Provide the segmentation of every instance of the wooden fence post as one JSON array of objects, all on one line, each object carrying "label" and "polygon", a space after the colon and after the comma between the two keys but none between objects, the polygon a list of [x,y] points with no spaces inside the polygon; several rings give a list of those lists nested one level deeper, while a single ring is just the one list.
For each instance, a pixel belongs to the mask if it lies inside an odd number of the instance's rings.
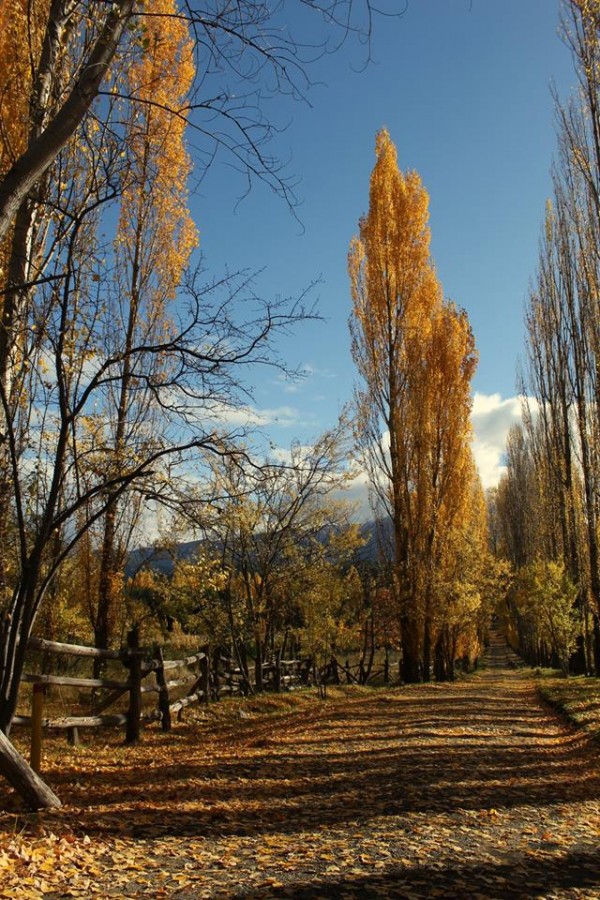
[{"label": "wooden fence post", "polygon": [[200,661],[200,685],[202,692],[202,699],[205,704],[209,704],[211,699],[210,692],[210,663],[208,649],[205,655]]},{"label": "wooden fence post", "polygon": [[282,673],[281,668],[281,659],[282,655],[281,649],[276,652],[275,658],[274,681],[274,689],[278,694],[281,690],[281,677]]},{"label": "wooden fence post", "polygon": [[133,744],[139,742],[142,700],[141,687],[141,658],[139,654],[139,630],[135,627],[128,632],[127,641],[129,677],[130,685],[130,700],[127,718],[125,744]]},{"label": "wooden fence post", "polygon": [[161,725],[162,731],[167,732],[171,730],[172,725],[169,698],[169,694],[165,675],[163,649],[156,644],[155,652],[158,664],[155,674],[157,685],[159,689],[159,709],[161,716]]},{"label": "wooden fence post", "polygon": [[44,685],[40,683],[33,683],[32,700],[31,737],[30,765],[34,772],[39,775],[40,771],[41,757],[42,733],[43,702],[44,696]]},{"label": "wooden fence post", "polygon": [[220,694],[219,690],[220,686],[220,659],[221,655],[220,648],[217,647],[213,655],[212,660],[213,689],[214,701],[220,701]]}]

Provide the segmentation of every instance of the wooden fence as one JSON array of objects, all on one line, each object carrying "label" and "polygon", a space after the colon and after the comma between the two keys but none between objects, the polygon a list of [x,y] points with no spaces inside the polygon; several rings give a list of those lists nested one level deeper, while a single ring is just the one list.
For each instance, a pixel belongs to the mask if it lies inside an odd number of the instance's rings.
[{"label": "wooden fence", "polygon": [[[24,674],[22,681],[33,684],[33,695],[40,694],[48,684],[94,691],[95,699],[90,715],[73,715],[41,719],[41,728],[65,730],[72,742],[77,742],[79,729],[112,726],[124,727],[126,743],[134,743],[139,739],[141,724],[146,721],[160,720],[163,730],[170,730],[172,714],[205,697],[209,699],[209,662],[207,653],[201,652],[183,659],[166,661],[160,648],[156,647],[151,651],[139,647],[136,632],[130,632],[127,646],[121,650],[107,650],[84,646],[60,643],[37,638],[30,638],[29,649],[47,654],[120,662],[124,669],[122,678],[90,678],[43,674]],[[34,727],[33,716],[14,716],[13,726]],[[128,694],[126,711],[108,713],[104,712]],[[158,699],[154,708],[144,710],[143,697],[147,694],[156,694]],[[180,687],[187,688],[185,696],[173,703],[170,699],[170,690]],[[183,670],[183,677],[178,675],[177,670]],[[154,675],[153,683],[149,683],[150,675]],[[170,677],[174,671],[178,677]]]},{"label": "wooden fence", "polygon": [[387,684],[389,680],[389,665],[387,672],[385,666],[374,670],[372,666],[367,666],[362,662],[351,664],[347,659],[343,664],[333,656],[327,663],[320,668],[317,678],[317,683],[326,684],[346,684],[365,685],[378,679],[383,676]]},{"label": "wooden fence", "polygon": [[[33,685],[32,715],[15,715],[12,725],[32,728],[32,755],[42,729],[65,730],[70,742],[77,743],[80,728],[124,727],[126,744],[138,742],[143,722],[160,721],[163,731],[170,731],[174,714],[180,719],[184,709],[200,702],[209,703],[227,695],[232,696],[250,693],[252,686],[240,668],[234,668],[230,658],[216,653],[211,660],[207,649],[181,659],[165,660],[161,647],[140,648],[136,630],[129,632],[127,646],[120,650],[108,650],[51,641],[39,638],[30,638],[28,649],[46,654],[121,663],[124,675],[113,678],[89,678],[47,674],[24,674],[22,681]],[[63,686],[93,691],[94,701],[88,715],[71,715],[49,718],[43,716],[43,693],[47,685]],[[276,659],[263,665],[263,684],[268,690],[284,690],[302,682],[308,683],[308,661]],[[108,713],[110,707],[125,700],[127,694],[126,710]],[[144,701],[148,695],[156,695],[157,700],[153,707]]]},{"label": "wooden fence", "polygon": [[[81,677],[70,674],[24,674],[22,681],[33,685],[31,715],[15,715],[12,725],[31,729],[31,767],[39,774],[43,729],[65,731],[70,743],[77,744],[81,728],[120,727],[124,729],[126,743],[133,744],[139,740],[143,722],[159,721],[164,732],[171,729],[174,714],[181,720],[183,710],[194,704],[218,701],[224,696],[246,695],[254,691],[255,686],[248,673],[235,666],[231,658],[223,651],[210,654],[208,648],[181,659],[165,660],[162,647],[140,648],[136,629],[128,634],[127,646],[117,651],[57,642],[34,637],[29,640],[28,650],[50,656],[93,660],[118,671],[116,677]],[[344,666],[333,657],[322,667],[316,667],[312,659],[282,659],[280,652],[262,666],[262,690],[281,691],[304,685],[317,685],[321,696],[326,697],[326,684],[365,683],[377,674],[365,670],[362,664],[351,666],[348,660]],[[44,717],[44,695],[48,686],[60,686],[92,691],[89,714]],[[121,704],[118,711],[106,712],[116,704]]]}]

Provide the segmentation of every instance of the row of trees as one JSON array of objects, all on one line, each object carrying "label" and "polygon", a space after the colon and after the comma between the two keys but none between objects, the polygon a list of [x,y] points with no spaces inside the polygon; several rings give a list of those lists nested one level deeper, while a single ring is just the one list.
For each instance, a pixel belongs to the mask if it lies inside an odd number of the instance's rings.
[{"label": "row of trees", "polygon": [[303,60],[330,49],[329,42],[371,20],[370,2],[300,0],[303,6],[326,23],[323,44],[294,39],[269,6],[249,0],[238,2],[103,0],[7,0],[0,8],[0,538],[0,769],[36,803],[56,802],[35,779],[24,785],[27,773],[6,739],[14,711],[30,633],[40,612],[52,608],[61,584],[58,576],[78,555],[98,562],[87,570],[86,592],[96,642],[107,645],[113,638],[122,567],[130,540],[148,502],[175,504],[202,458],[243,458],[238,434],[226,429],[227,411],[245,402],[240,366],[278,363],[271,350],[272,335],[312,314],[301,303],[268,303],[254,296],[247,276],[204,284],[201,271],[189,270],[198,236],[187,207],[187,183],[192,167],[185,131],[193,128],[197,177],[222,148],[232,154],[250,182],[261,177],[291,205],[294,196],[277,160],[267,149],[273,129],[264,112],[264,100],[272,91],[301,95],[308,82]]},{"label": "row of trees", "polygon": [[381,549],[387,562],[400,629],[403,681],[411,682],[452,676],[457,656],[478,657],[489,608],[485,573],[490,573],[485,502],[471,450],[471,380],[477,363],[472,333],[465,312],[444,298],[431,258],[427,194],[416,172],[402,173],[398,167],[396,149],[385,129],[377,135],[375,166],[371,175],[369,212],[360,220],[359,236],[350,244],[349,265],[353,304],[351,321],[352,351],[362,381],[355,398],[357,443],[369,475],[375,517],[389,521],[392,541]]},{"label": "row of trees", "polygon": [[[24,771],[5,738],[14,714],[28,640],[37,620],[47,633],[78,614],[99,647],[118,641],[124,622],[174,620],[200,638],[230,646],[247,678],[260,689],[263,659],[298,644],[319,662],[357,650],[366,676],[378,650],[399,652],[403,681],[453,678],[457,659],[472,664],[479,655],[502,572],[489,553],[485,502],[471,452],[471,383],[477,360],[466,313],[444,297],[431,257],[427,194],[417,174],[400,172],[395,148],[386,130],[378,134],[369,205],[349,252],[352,350],[361,381],[355,396],[353,420],[358,458],[368,472],[379,543],[378,565],[358,559],[363,538],[336,494],[347,476],[346,422],[281,462],[257,462],[238,431],[222,424],[246,401],[240,366],[285,365],[272,354],[271,337],[314,313],[302,303],[262,303],[245,276],[204,283],[202,272],[190,268],[199,239],[186,202],[192,164],[187,141],[194,128],[195,163],[224,145],[249,176],[263,178],[291,204],[293,198],[276,160],[264,148],[272,130],[260,107],[266,82],[296,94],[302,89],[304,45],[279,32],[269,8],[252,0],[232,3],[43,0],[8,0],[0,11],[0,289],[0,723],[0,768],[17,784]],[[148,506],[162,505],[200,533],[203,547],[194,562],[178,562],[170,580],[146,570],[124,585],[123,568]],[[306,7],[351,31],[358,5],[343,0],[301,0]],[[580,546],[585,518],[573,499],[579,468],[571,463],[569,497],[563,491],[565,532]],[[34,779],[24,791],[33,804],[55,802]],[[587,564],[589,595],[593,596],[591,548]],[[593,403],[587,393],[587,421],[591,429]],[[570,410],[565,418],[571,435],[577,432]],[[573,113],[563,115],[575,134]],[[499,491],[498,522],[505,515]]]},{"label": "row of trees", "polygon": [[508,438],[507,471],[493,500],[494,530],[499,552],[510,559],[518,574],[509,602],[510,619],[521,648],[537,663],[559,662],[566,670],[570,662],[579,672],[600,672],[600,437],[598,411],[600,398],[600,309],[597,301],[600,281],[600,4],[595,0],[570,0],[562,6],[563,35],[570,48],[579,82],[579,92],[565,105],[556,98],[558,130],[558,155],[552,171],[553,199],[548,203],[540,248],[538,269],[527,306],[528,362],[521,392],[527,397],[523,427],[515,427]]},{"label": "row of trees", "polygon": [[248,652],[255,658],[255,687],[261,689],[261,665],[267,654],[287,648],[289,639],[323,661],[339,652],[361,649],[362,672],[370,670],[376,650],[384,650],[388,672],[390,650],[399,652],[403,681],[453,678],[457,658],[471,665],[480,653],[495,594],[495,567],[487,546],[486,504],[471,452],[471,381],[477,358],[466,313],[444,298],[430,258],[427,195],[416,173],[401,174],[390,135],[384,130],[377,137],[369,210],[350,249],[349,266],[353,303],[351,326],[353,354],[363,382],[355,397],[353,421],[358,458],[369,474],[380,553],[378,562],[356,565],[361,536],[347,521],[347,511],[332,493],[341,486],[347,452],[343,445],[343,423],[310,448],[296,448],[286,466],[268,464],[251,471],[232,456],[211,463],[212,477],[203,487],[213,503],[197,502],[201,515],[194,523],[203,535],[202,556],[194,564],[179,563],[170,582],[145,573],[138,591],[152,608],[170,609],[173,618],[189,618],[188,627],[232,648],[241,669],[248,674]]}]

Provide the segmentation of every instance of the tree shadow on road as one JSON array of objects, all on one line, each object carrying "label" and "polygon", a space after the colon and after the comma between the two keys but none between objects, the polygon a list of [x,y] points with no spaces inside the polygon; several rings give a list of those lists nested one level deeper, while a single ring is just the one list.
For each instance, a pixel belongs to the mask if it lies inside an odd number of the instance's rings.
[{"label": "tree shadow on road", "polygon": [[[525,898],[547,896],[557,890],[600,888],[600,857],[593,853],[570,853],[555,859],[522,859],[511,863],[483,866],[455,865],[418,866],[409,868],[389,868],[385,873],[345,878],[323,882],[316,881],[287,885],[283,888],[270,888],[268,896],[292,898],[296,900],[318,900],[324,898],[432,897],[455,898],[463,900],[477,896],[488,898]],[[266,891],[262,889],[242,890],[231,896],[248,900],[263,900]]]},{"label": "tree shadow on road", "polygon": [[387,702],[362,698],[316,712],[314,716],[292,714],[272,720],[247,721],[238,732],[227,731],[203,746],[203,736],[195,727],[180,731],[174,736],[154,734],[152,740],[133,751],[130,762],[108,767],[91,777],[84,790],[73,791],[69,769],[53,772],[51,782],[63,798],[77,806],[77,823],[87,834],[113,834],[147,837],[153,831],[162,835],[219,837],[225,835],[248,836],[277,833],[295,833],[318,825],[331,827],[386,816],[525,807],[540,809],[558,804],[593,801],[600,797],[600,779],[585,737],[563,728],[544,709],[499,702],[492,693],[488,701],[478,687],[456,698],[456,690],[436,691],[434,704],[427,690],[406,704],[400,692],[390,692]]}]

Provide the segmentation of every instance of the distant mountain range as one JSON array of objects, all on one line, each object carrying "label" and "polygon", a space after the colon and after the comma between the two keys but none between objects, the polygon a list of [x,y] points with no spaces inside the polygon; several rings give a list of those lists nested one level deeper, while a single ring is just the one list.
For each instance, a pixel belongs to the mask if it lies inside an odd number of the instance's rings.
[{"label": "distant mountain range", "polygon": [[196,556],[204,541],[195,540],[176,544],[174,550],[161,549],[157,547],[146,547],[135,549],[129,555],[125,567],[125,574],[127,578],[133,577],[140,569],[148,567],[156,572],[170,577],[173,573],[175,560],[192,561]]},{"label": "distant mountain range", "polygon": [[[158,547],[145,547],[134,550],[130,553],[125,568],[125,574],[127,578],[131,578],[141,569],[147,567],[160,574],[171,577],[174,570],[175,561],[191,561],[197,556],[199,549],[206,543],[201,540],[178,543],[174,549],[162,549]],[[356,553],[356,562],[376,562],[378,558],[378,524],[374,521],[361,524],[361,530],[365,543]],[[391,528],[391,523],[387,520],[379,523],[379,528],[383,527],[389,535]]]}]

